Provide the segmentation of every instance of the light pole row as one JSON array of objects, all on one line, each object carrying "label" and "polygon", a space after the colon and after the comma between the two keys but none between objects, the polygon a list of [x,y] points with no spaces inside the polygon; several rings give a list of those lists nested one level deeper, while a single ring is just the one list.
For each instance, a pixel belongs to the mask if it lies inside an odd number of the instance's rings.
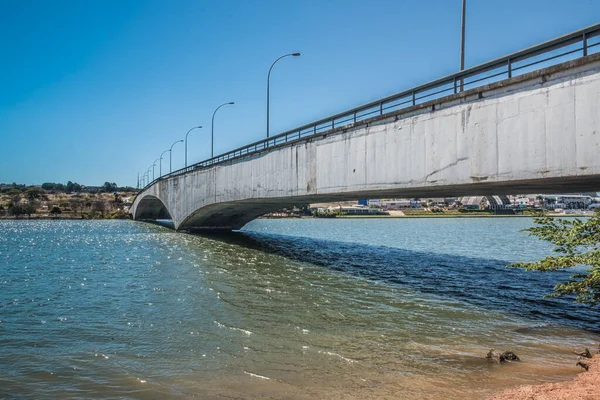
[{"label": "light pole row", "polygon": [[[201,129],[203,126],[195,126],[188,130],[185,136],[185,139],[178,140],[173,143],[170,148],[162,152],[161,155],[153,164],[142,176],[140,182],[139,173],[138,176],[138,189],[141,181],[141,186],[143,187],[150,182],[149,170],[152,169],[152,181],[155,181],[155,173],[154,168],[158,160],[159,164],[159,177],[162,177],[162,163],[163,155],[168,151],[170,156],[169,165],[169,173],[172,173],[172,150],[174,145],[180,142],[185,142],[185,167],[187,167],[187,143],[188,135],[195,129]],[[280,56],[272,63],[269,69],[267,77],[267,94],[266,109],[267,113],[266,128],[266,137],[269,138],[270,134],[270,77],[272,69],[279,60],[289,56],[296,57],[300,56],[300,53],[291,53]],[[211,158],[214,158],[214,122],[217,111],[222,107],[228,105],[234,105],[234,101],[221,104],[213,112],[211,124]]]},{"label": "light pole row", "polygon": [[[167,152],[169,152],[169,173],[172,173],[172,152],[173,148],[177,143],[184,142],[185,144],[185,168],[188,165],[187,158],[188,153],[187,148],[188,135],[195,129],[201,129],[203,126],[195,126],[188,130],[185,136],[185,139],[178,140],[173,143],[170,148],[162,152],[160,156],[147,171],[143,175],[141,181],[142,188],[146,184],[150,182],[149,177],[149,170],[152,169],[152,181],[156,180],[155,179],[155,172],[154,168],[157,162],[159,163],[159,177],[162,177],[162,163],[163,155]],[[227,105],[231,105],[236,104],[233,102],[228,102],[222,104],[216,108],[214,112],[213,112],[211,128],[211,158],[214,157],[214,121],[216,112],[222,107]],[[149,179],[145,179],[147,174],[148,178]]]},{"label": "light pole row", "polygon": [[[280,56],[272,63],[269,69],[267,77],[267,88],[266,109],[267,113],[266,117],[266,135],[268,140],[270,133],[270,77],[272,69],[279,60],[289,56],[296,57],[300,56],[300,53],[291,53]],[[462,0],[461,36],[460,67],[460,71],[464,70],[465,48],[465,36],[466,14],[466,0]],[[226,105],[233,105],[235,102],[229,102],[221,105],[213,112],[211,130],[211,158],[214,158],[214,120],[217,110]],[[192,130],[203,128],[200,126],[191,128],[186,134],[185,139],[185,165],[187,168],[187,137]],[[159,158],[160,166],[162,165],[162,155],[168,150],[170,153],[170,172],[172,172],[171,165],[172,148],[174,144],[184,140],[179,140],[172,145],[170,149],[163,152]],[[147,171],[141,178],[142,187],[144,187],[145,180],[145,176],[150,171]],[[462,78],[460,84],[460,91],[464,90],[464,83]],[[138,172],[138,188],[140,184],[140,177]],[[162,172],[160,167],[159,175],[162,176]]]}]

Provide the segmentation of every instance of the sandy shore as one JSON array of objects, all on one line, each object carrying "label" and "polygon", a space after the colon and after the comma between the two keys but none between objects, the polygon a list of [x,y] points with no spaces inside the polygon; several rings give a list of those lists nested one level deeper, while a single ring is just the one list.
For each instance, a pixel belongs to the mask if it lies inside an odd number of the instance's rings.
[{"label": "sandy shore", "polygon": [[487,399],[490,400],[569,400],[573,399],[582,400],[600,400],[600,355],[594,355],[593,359],[582,359],[581,361],[589,365],[589,369],[587,372],[582,368],[582,372],[570,381],[537,385],[522,386],[506,390]]}]

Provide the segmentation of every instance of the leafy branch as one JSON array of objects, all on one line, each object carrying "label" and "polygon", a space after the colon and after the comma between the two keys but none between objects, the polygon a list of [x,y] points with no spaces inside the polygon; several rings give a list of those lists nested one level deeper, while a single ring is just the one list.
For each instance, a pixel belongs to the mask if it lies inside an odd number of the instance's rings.
[{"label": "leafy branch", "polygon": [[571,275],[569,281],[558,283],[554,288],[554,292],[545,297],[576,296],[574,301],[594,306],[600,303],[600,213],[597,212],[594,216],[585,221],[578,219],[573,220],[557,219],[545,216],[533,219],[536,226],[523,230],[530,235],[551,243],[556,246],[553,251],[558,255],[548,256],[538,261],[515,263],[508,267],[522,268],[528,271],[536,271],[551,272],[583,265],[586,270]]}]

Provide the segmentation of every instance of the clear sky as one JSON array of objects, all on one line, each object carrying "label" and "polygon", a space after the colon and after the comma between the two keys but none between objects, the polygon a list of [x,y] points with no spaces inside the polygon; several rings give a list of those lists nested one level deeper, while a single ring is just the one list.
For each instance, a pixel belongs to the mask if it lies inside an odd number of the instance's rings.
[{"label": "clear sky", "polygon": [[[175,140],[182,139],[188,129],[198,124],[205,127],[189,134],[188,162],[192,163],[210,157],[210,127],[213,110],[224,102],[235,101],[236,105],[220,108],[215,120],[215,150],[217,154],[265,137],[266,76],[270,64],[282,54],[301,51],[302,57],[281,59],[271,74],[271,135],[457,71],[459,64],[461,0],[371,0],[357,1],[317,0],[161,1],[143,0],[0,0],[0,182],[35,184],[72,181],[96,186],[108,181],[135,186],[138,172],[144,172]],[[599,22],[600,0],[469,0],[467,14],[466,67],[471,66]],[[184,161],[183,143],[173,148],[173,169],[182,168]],[[168,170],[168,152],[162,170]]]}]

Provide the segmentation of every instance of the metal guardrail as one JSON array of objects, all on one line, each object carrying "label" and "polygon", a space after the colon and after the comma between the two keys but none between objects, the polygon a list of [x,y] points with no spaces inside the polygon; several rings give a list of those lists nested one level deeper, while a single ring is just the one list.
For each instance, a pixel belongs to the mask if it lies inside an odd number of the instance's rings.
[{"label": "metal guardrail", "polygon": [[145,186],[142,191],[159,181],[200,169],[208,168],[220,163],[284,145],[290,145],[298,141],[324,135],[331,131],[371,118],[407,108],[432,100],[494,82],[582,57],[600,50],[600,23],[554,39],[470,68],[378,100],[360,106],[262,140],[250,144],[172,172],[156,179]]}]

